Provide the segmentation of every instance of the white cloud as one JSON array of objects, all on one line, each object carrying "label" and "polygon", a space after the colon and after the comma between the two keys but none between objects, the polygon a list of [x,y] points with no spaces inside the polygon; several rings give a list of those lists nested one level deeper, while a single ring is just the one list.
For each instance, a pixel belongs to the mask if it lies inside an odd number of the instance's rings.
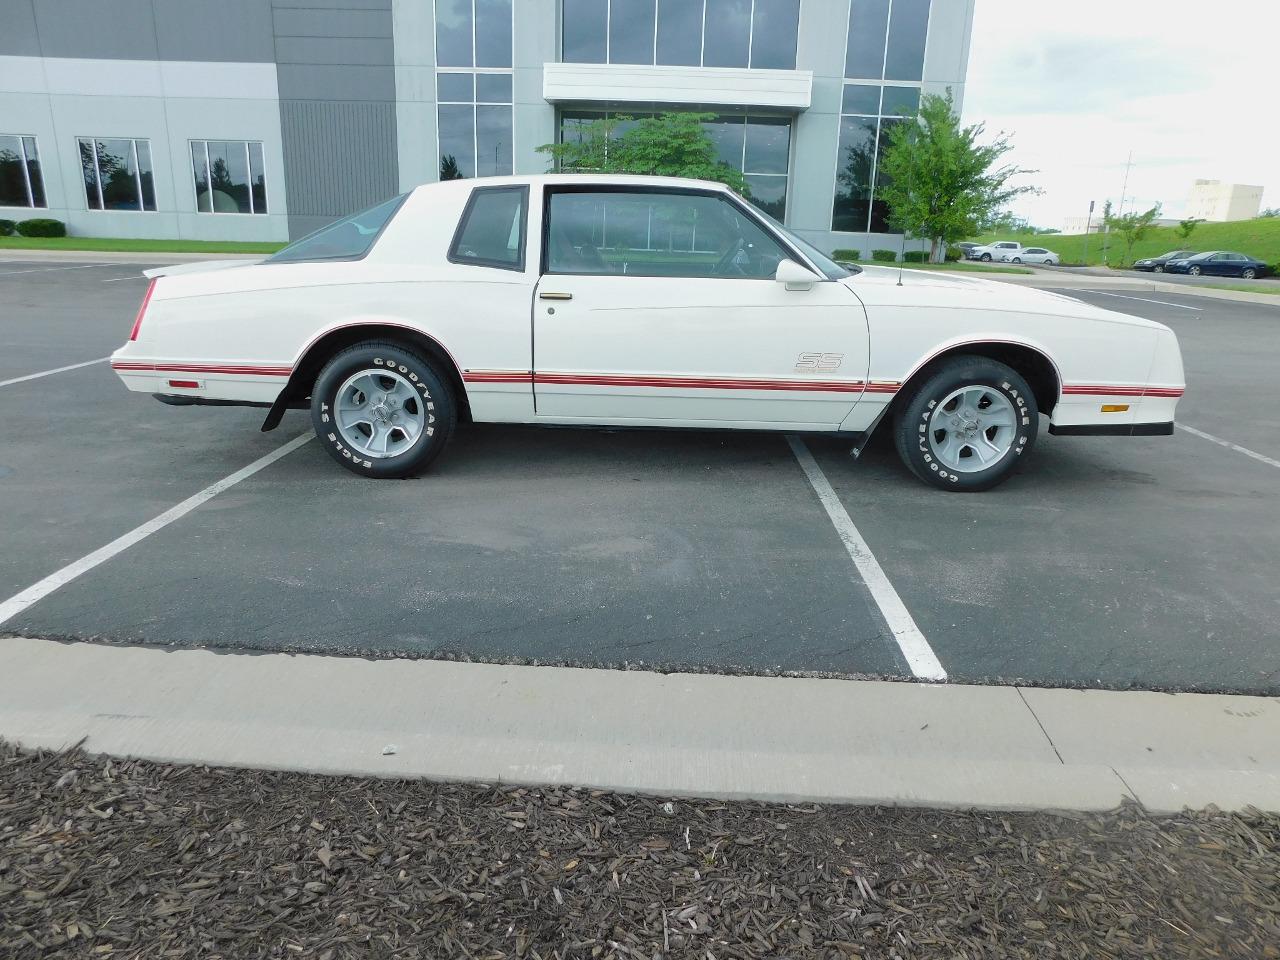
[{"label": "white cloud", "polygon": [[1012,132],[1014,149],[1007,158],[1019,166],[1040,171],[1027,180],[1043,188],[1044,195],[1020,198],[1013,209],[1040,226],[1060,227],[1064,217],[1085,214],[1090,200],[1119,202],[1128,154],[1133,153],[1125,205],[1146,207],[1161,201],[1166,217],[1182,214],[1191,181],[1199,177],[1266,186],[1264,205],[1280,205],[1280,114],[1275,77],[1280,64],[1280,3],[1275,0],[1230,0],[1224,4],[1179,0],[1081,0],[1040,4],[1010,0],[978,0],[964,107],[965,122],[985,121],[988,131]]}]

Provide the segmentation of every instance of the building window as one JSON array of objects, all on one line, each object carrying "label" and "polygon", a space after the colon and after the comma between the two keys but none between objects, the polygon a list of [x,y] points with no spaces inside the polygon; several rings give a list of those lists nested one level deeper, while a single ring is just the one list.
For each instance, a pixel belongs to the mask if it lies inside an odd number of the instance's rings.
[{"label": "building window", "polygon": [[446,180],[468,177],[509,175],[513,172],[512,0],[436,0],[436,16],[439,179]]},{"label": "building window", "polygon": [[197,140],[190,142],[197,211],[203,213],[267,214],[267,204],[262,142],[252,141],[219,141]]},{"label": "building window", "polygon": [[22,207],[35,208],[47,206],[35,136],[0,135],[0,207]]},{"label": "building window", "polygon": [[140,211],[156,211],[156,204],[150,143],[147,139],[100,139],[78,138],[79,149],[86,192],[87,207],[92,210]]},{"label": "building window", "polygon": [[878,162],[894,123],[907,122],[919,109],[920,88],[857,84],[844,85],[832,223],[832,231],[862,233],[890,233],[887,204],[877,198],[877,190],[884,182]]},{"label": "building window", "polygon": [[[785,221],[789,166],[791,123],[790,118],[726,113],[704,123],[704,127],[715,143],[719,159],[744,174],[748,190],[746,199],[779,221]],[[560,138],[562,142],[581,140],[586,125],[611,115],[603,112],[563,111],[560,120]],[[613,128],[613,135],[618,136],[634,124],[625,120]],[[628,111],[624,115],[635,120],[654,115]]]},{"label": "building window", "polygon": [[562,61],[569,62],[720,67],[771,69],[795,69],[800,0],[562,0]]},{"label": "building window", "polygon": [[851,0],[847,39],[845,76],[849,79],[918,82],[922,80],[930,6],[930,0]]}]

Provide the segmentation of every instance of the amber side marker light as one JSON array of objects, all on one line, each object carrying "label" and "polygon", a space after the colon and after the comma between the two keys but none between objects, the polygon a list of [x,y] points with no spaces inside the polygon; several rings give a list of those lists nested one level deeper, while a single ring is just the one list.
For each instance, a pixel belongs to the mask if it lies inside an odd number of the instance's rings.
[{"label": "amber side marker light", "polygon": [[143,319],[157,282],[157,278],[152,278],[149,284],[129,335],[129,341],[136,341],[138,336]]},{"label": "amber side marker light", "polygon": [[1101,406],[1101,413],[1116,413],[1129,411],[1130,407],[1130,404],[1105,404]]}]

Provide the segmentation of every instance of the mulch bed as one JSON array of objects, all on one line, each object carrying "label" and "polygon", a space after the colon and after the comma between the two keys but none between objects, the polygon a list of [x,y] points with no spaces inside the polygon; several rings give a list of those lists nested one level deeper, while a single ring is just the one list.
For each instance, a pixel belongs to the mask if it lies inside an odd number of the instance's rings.
[{"label": "mulch bed", "polygon": [[0,958],[56,956],[143,958],[357,957],[436,958],[947,958],[1280,958],[1280,816],[1206,811],[1156,818],[1131,805],[1105,815],[1016,814],[655,799],[586,790],[363,779],[168,765],[67,754],[26,753],[0,743]]}]

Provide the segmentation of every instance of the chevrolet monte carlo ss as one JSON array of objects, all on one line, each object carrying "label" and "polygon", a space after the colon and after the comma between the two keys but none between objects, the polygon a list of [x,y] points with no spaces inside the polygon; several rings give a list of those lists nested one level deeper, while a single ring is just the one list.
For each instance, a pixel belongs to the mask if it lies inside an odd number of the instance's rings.
[{"label": "chevrolet monte carlo ss", "polygon": [[367,477],[406,477],[423,471],[444,448],[459,421],[605,426],[729,428],[842,434],[861,444],[880,423],[892,430],[903,462],[923,482],[956,492],[988,489],[1007,477],[1032,449],[1044,414],[1053,434],[1168,435],[1185,379],[1175,334],[1162,325],[1042,291],[966,277],[880,268],[849,272],[718,184],[679,179],[590,175],[549,175],[433,183],[326,227],[262,261],[209,262],[147,271],[152,280],[127,343],[111,359],[126,386],[172,404],[231,403],[269,407],[263,430],[275,428],[287,408],[309,408],[317,435],[338,463]]}]

